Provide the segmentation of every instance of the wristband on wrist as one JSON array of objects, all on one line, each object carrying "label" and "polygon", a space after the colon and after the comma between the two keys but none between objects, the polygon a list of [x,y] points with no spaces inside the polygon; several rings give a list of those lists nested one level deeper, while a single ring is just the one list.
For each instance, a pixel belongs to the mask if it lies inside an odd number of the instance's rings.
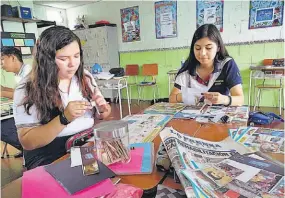
[{"label": "wristband on wrist", "polygon": [[62,125],[67,125],[71,122],[65,117],[64,112],[61,112],[59,116],[60,122]]},{"label": "wristband on wrist", "polygon": [[229,107],[232,103],[232,98],[229,94],[228,99],[229,97],[229,103],[226,105],[224,106]]}]

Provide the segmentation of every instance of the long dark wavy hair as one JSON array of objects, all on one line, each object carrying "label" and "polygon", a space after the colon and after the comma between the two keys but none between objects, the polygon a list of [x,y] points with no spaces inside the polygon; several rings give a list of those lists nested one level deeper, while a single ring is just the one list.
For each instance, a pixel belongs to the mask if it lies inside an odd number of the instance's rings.
[{"label": "long dark wavy hair", "polygon": [[30,114],[30,109],[34,104],[38,113],[38,117],[41,123],[46,123],[55,117],[54,112],[62,111],[63,107],[61,97],[60,95],[58,74],[59,70],[57,65],[55,61],[56,51],[66,46],[75,41],[78,43],[80,50],[80,64],[78,69],[75,74],[78,79],[79,86],[84,98],[90,100],[92,96],[92,92],[88,84],[88,77],[91,83],[90,77],[84,74],[83,53],[81,45],[80,40],[71,30],[65,27],[61,26],[55,26],[49,28],[42,32],[39,39],[37,43],[36,53],[31,74],[30,75],[25,86],[26,97],[23,102],[23,104],[27,113]]},{"label": "long dark wavy hair", "polygon": [[197,41],[203,38],[208,37],[211,41],[215,42],[219,49],[216,55],[214,62],[218,62],[223,60],[227,57],[229,56],[229,55],[225,47],[219,31],[214,24],[204,24],[197,29],[194,34],[193,37],[190,49],[190,52],[188,57],[184,64],[177,74],[177,76],[181,73],[185,71],[189,71],[189,74],[194,75],[195,73],[196,67],[200,64],[199,62],[196,58],[194,52],[194,46]]}]

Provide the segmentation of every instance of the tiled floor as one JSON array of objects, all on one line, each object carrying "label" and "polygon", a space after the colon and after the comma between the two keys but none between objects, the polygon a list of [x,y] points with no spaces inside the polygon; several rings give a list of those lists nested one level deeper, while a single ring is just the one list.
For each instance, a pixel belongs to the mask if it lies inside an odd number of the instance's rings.
[{"label": "tiled floor", "polygon": [[[20,158],[16,159],[11,157],[12,158],[1,159],[1,187],[14,180],[22,176],[23,169],[22,162],[22,158]],[[150,106],[150,102],[143,102],[139,105],[138,106],[137,101],[134,101],[131,105],[131,111],[133,115],[142,111],[149,106]],[[112,111],[111,115],[108,118],[108,120],[116,120],[120,119],[119,105],[117,104],[111,103]],[[273,112],[278,113],[278,109],[276,108],[262,108],[259,110],[261,110],[265,112]],[[10,155],[17,154],[18,150],[11,146],[8,146],[8,150]],[[123,100],[123,116],[126,116],[128,113],[127,104]],[[3,144],[1,141],[1,152],[3,149]]]}]

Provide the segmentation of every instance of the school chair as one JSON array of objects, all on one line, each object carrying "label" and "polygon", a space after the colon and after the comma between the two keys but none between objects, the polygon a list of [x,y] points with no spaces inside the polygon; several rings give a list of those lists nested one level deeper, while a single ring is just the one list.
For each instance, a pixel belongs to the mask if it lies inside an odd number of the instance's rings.
[{"label": "school chair", "polygon": [[[130,102],[131,104],[132,94],[132,87],[135,86],[137,87],[137,93],[139,93],[138,82],[137,77],[139,73],[139,65],[135,64],[129,64],[131,65],[126,65],[125,75],[131,80],[131,76],[132,77],[135,79],[131,81],[132,82],[128,81],[128,85],[130,96]],[[138,97],[138,101],[139,103],[139,99]]]},{"label": "school chair", "polygon": [[[139,90],[139,103],[141,99],[142,101],[142,97],[143,89],[146,87],[152,87],[153,91],[153,99],[155,104],[156,98],[156,93],[158,96],[158,88],[156,80],[156,78],[158,74],[158,64],[143,64],[142,69],[142,76],[144,76],[144,80],[138,84]],[[146,80],[150,78],[152,79],[149,81]]]},{"label": "school chair", "polygon": [[[259,109],[260,105],[260,102],[262,97],[262,93],[265,91],[278,91],[279,95],[278,99],[279,115],[283,114],[282,113],[282,101],[283,101],[284,104],[284,98],[282,99],[283,95],[283,83],[282,83],[284,79],[284,71],[268,71],[268,70],[264,72],[264,76],[263,83],[255,86],[254,88],[257,90],[257,94],[256,96],[253,110],[255,111],[257,106]],[[265,81],[269,79],[270,80],[275,80],[275,84],[266,84],[266,82]],[[276,81],[279,81],[279,83],[276,83]]]}]

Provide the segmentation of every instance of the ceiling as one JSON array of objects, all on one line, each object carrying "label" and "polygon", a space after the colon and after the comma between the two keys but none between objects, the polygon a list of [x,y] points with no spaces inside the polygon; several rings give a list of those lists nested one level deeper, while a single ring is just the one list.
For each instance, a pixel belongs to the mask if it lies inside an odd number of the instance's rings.
[{"label": "ceiling", "polygon": [[97,0],[81,1],[67,0],[63,0],[59,2],[58,0],[57,1],[55,0],[44,1],[38,0],[33,0],[34,4],[39,5],[49,6],[52,7],[56,8],[65,9],[76,7],[88,4],[100,1],[102,0]]}]

